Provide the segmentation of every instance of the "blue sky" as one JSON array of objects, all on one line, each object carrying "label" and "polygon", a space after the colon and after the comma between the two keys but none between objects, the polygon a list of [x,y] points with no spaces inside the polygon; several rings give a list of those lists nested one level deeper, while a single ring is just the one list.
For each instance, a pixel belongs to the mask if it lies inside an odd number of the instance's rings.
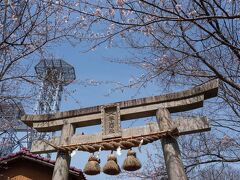
[{"label": "blue sky", "polygon": [[[64,111],[76,109],[119,101],[148,96],[158,95],[162,94],[161,84],[153,84],[155,83],[150,84],[145,88],[139,90],[135,88],[129,89],[127,88],[122,91],[113,92],[109,94],[109,90],[117,86],[115,83],[105,83],[95,86],[86,86],[82,84],[86,79],[98,82],[98,81],[109,82],[119,82],[123,84],[127,84],[131,78],[141,75],[143,72],[139,69],[130,65],[113,63],[107,60],[107,58],[122,58],[129,55],[128,49],[119,49],[100,47],[95,50],[84,53],[82,52],[84,48],[82,44],[78,46],[73,47],[68,44],[63,44],[63,43],[48,50],[57,58],[60,58],[64,60],[75,68],[76,76],[76,80],[65,88],[61,104],[60,110]],[[77,154],[72,158],[71,165],[81,169],[83,169],[89,157],[89,153],[81,152],[77,152]],[[145,145],[141,154],[136,148],[137,155],[141,161],[143,166],[146,165],[147,157],[146,150],[153,153],[157,151],[161,151],[161,149],[157,149],[151,145]],[[146,124],[146,119],[139,119],[134,121],[126,121],[121,124],[124,128]],[[101,130],[100,126],[94,126],[90,127],[77,129],[77,133],[83,132],[86,134],[95,133]],[[102,173],[97,176],[85,176],[90,180],[98,179],[99,180],[108,179],[112,177]],[[101,161],[101,167],[103,167],[107,160],[107,156],[110,152],[105,152],[100,153]],[[118,157],[119,164],[121,167],[126,156],[127,151],[123,151],[122,156]],[[51,158],[56,159],[55,154]],[[155,116],[151,120],[155,121]],[[59,135],[58,131],[57,135]]]},{"label": "blue sky", "polygon": [[124,84],[128,83],[132,76],[138,76],[143,73],[138,69],[132,66],[124,64],[119,64],[108,61],[106,58],[123,57],[127,56],[128,52],[121,49],[115,49],[99,48],[94,51],[90,51],[86,53],[82,53],[77,47],[73,48],[66,45],[56,48],[56,57],[63,58],[67,62],[73,66],[74,66],[76,74],[76,81],[71,84],[65,88],[67,92],[65,93],[73,92],[71,91],[76,90],[76,92],[70,95],[81,103],[70,104],[70,96],[66,102],[62,102],[63,105],[61,109],[64,110],[76,108],[79,108],[79,105],[84,107],[89,106],[124,100],[135,97],[139,97],[155,95],[159,93],[159,90],[157,86],[152,85],[146,88],[140,90],[141,93],[137,93],[137,89],[126,89],[122,92],[120,91],[113,93],[108,96],[110,89],[114,88],[117,85],[113,83],[104,84],[97,86],[91,86],[85,87],[78,82],[88,79],[96,81],[112,81],[119,82]]},{"label": "blue sky", "polygon": [[[61,104],[60,110],[64,111],[76,109],[119,101],[148,96],[158,95],[162,94],[161,84],[148,84],[147,88],[137,89],[124,89],[124,91],[117,91],[109,94],[109,90],[115,87],[115,83],[105,83],[95,86],[86,86],[82,84],[86,79],[94,81],[119,82],[123,84],[127,84],[131,78],[141,75],[143,72],[139,69],[130,65],[113,63],[105,59],[108,58],[122,58],[129,55],[127,49],[119,49],[100,47],[94,51],[90,51],[82,54],[83,49],[87,50],[80,44],[79,46],[73,47],[68,44],[60,44],[51,49],[49,49],[56,58],[61,58],[74,67],[76,74],[76,80],[65,88]],[[81,169],[83,169],[89,157],[89,153],[81,152],[77,152],[77,154],[72,158],[71,165]],[[146,150],[153,153],[157,151],[161,151],[161,149],[157,149],[151,145],[145,145],[141,154],[136,148],[137,155],[141,161],[143,166],[146,165],[147,157]],[[146,119],[139,119],[135,121],[126,121],[120,125],[124,128],[146,124]],[[77,129],[77,133],[83,132],[86,134],[95,133],[101,130],[100,126],[92,126],[92,127]],[[111,177],[102,173],[97,176],[85,176],[90,180],[99,179],[97,180],[111,179]],[[101,161],[101,167],[103,167],[107,160],[107,156],[110,152],[105,152],[100,153]],[[119,164],[121,167],[126,156],[127,151],[123,151],[123,154],[118,159]],[[55,155],[51,157],[55,160]],[[153,116],[152,121],[156,120]]]},{"label": "blue sky", "polygon": [[[101,47],[93,51],[82,53],[83,48],[77,46],[73,47],[67,44],[62,44],[52,49],[53,53],[55,57],[64,59],[65,61],[74,66],[76,74],[76,80],[65,88],[61,104],[61,111],[69,110],[98,105],[135,98],[160,94],[159,87],[152,84],[147,87],[142,89],[138,93],[138,89],[124,89],[124,91],[118,91],[109,94],[110,89],[116,87],[114,83],[103,84],[96,86],[85,86],[79,83],[87,79],[97,81],[112,81],[127,84],[132,77],[142,74],[141,70],[129,65],[113,63],[106,60],[106,57],[115,57],[119,58],[127,56],[128,54],[127,50]],[[88,159],[89,153],[79,152],[72,158],[71,165],[72,166],[83,169]],[[78,132],[93,133],[100,131],[100,125],[77,130]],[[111,177],[102,173],[97,176],[87,176],[87,179],[106,179]],[[106,161],[107,155],[111,152],[101,152],[101,167],[103,167]],[[147,158],[144,152],[140,154],[136,148],[137,155],[143,163]],[[122,157],[118,157],[119,164],[121,167],[127,151],[123,151]],[[144,119],[133,122],[133,126],[141,125],[145,124]],[[123,123],[122,126],[127,127],[132,126],[132,121]],[[153,152],[151,145],[143,147],[144,150],[146,148]]]}]

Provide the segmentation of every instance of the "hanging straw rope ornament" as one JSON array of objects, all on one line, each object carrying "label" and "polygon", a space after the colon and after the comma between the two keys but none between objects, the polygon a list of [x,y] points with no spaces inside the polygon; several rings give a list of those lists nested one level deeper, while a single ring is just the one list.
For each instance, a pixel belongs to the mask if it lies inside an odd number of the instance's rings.
[{"label": "hanging straw rope ornament", "polygon": [[95,175],[100,174],[100,159],[99,159],[93,155],[92,154],[89,158],[87,163],[84,168],[83,172],[88,175]]},{"label": "hanging straw rope ornament", "polygon": [[111,175],[118,175],[121,171],[121,170],[118,164],[117,165],[117,160],[116,156],[112,153],[108,156],[107,162],[103,168],[103,172],[106,174]]},{"label": "hanging straw rope ornament", "polygon": [[[91,153],[98,152],[97,157],[93,155],[90,156],[88,161],[84,168],[83,172],[88,175],[96,175],[100,173],[100,164],[99,166],[100,161],[99,157],[102,150],[117,150],[117,153],[120,157],[122,149],[130,149],[127,154],[127,156],[123,164],[123,169],[127,171],[135,171],[141,168],[141,162],[137,159],[136,154],[131,148],[134,147],[138,147],[141,153],[141,146],[152,142],[164,137],[169,136],[178,136],[179,132],[177,128],[174,128],[169,130],[158,132],[143,136],[141,135],[129,138],[116,138],[113,140],[104,140],[90,143],[86,143],[76,144],[72,145],[58,146],[47,141],[43,140],[45,143],[60,151],[69,152],[71,156],[74,156],[78,150],[81,151],[86,151]],[[117,175],[122,171],[117,163],[117,159],[112,153],[108,158],[107,162],[103,169],[103,172],[110,175]]]},{"label": "hanging straw rope ornament", "polygon": [[124,161],[123,165],[123,169],[127,171],[135,171],[141,168],[141,163],[137,157],[136,156],[136,152],[134,152],[134,151],[130,149],[131,150],[128,150],[127,156],[125,160]]},{"label": "hanging straw rope ornament", "polygon": [[179,132],[177,128],[173,128],[173,129],[156,133],[151,134],[146,136],[139,136],[128,138],[117,138],[114,140],[106,140],[99,142],[88,143],[76,144],[72,145],[58,146],[49,142],[45,140],[43,140],[45,143],[49,145],[58,150],[65,151],[71,151],[76,150],[76,148],[80,151],[86,151],[92,153],[99,151],[99,149],[104,150],[115,150],[119,147],[121,147],[121,149],[129,149],[135,147],[139,147],[139,151],[141,152],[141,146],[152,142],[160,139],[167,136],[178,136]]}]

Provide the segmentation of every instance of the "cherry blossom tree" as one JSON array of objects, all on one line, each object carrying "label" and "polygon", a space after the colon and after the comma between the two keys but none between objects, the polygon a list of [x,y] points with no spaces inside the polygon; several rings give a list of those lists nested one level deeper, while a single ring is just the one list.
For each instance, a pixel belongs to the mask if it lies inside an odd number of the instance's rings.
[{"label": "cherry blossom tree", "polygon": [[142,76],[131,79],[130,83],[120,88],[143,87],[152,82],[158,83],[162,90],[174,90],[198,84],[213,78],[220,78],[221,86],[217,102],[209,101],[205,106],[204,112],[195,112],[199,114],[203,113],[209,117],[213,128],[211,134],[190,137],[181,140],[182,154],[185,161],[186,171],[190,173],[201,167],[214,164],[239,163],[240,143],[239,139],[240,127],[240,87],[239,83],[240,53],[239,39],[240,26],[239,15],[240,2],[235,0],[184,0],[180,1],[174,0],[108,0],[104,1],[100,0],[91,1],[85,0],[51,0],[47,1],[33,0],[1,0],[0,5],[0,29],[2,36],[0,42],[0,81],[2,89],[1,99],[26,97],[26,94],[14,91],[22,84],[36,82],[30,71],[31,59],[37,56],[45,56],[48,52],[48,47],[63,40],[74,42],[87,41],[89,51],[103,45],[109,48],[119,47],[133,55],[111,60],[120,63],[124,63],[141,68],[144,73]]},{"label": "cherry blossom tree", "polygon": [[[0,156],[4,156],[26,143],[28,136],[20,133],[17,134],[17,129],[26,129],[26,127],[17,121],[23,113],[21,103],[25,109],[34,109],[33,102],[36,99],[40,84],[33,71],[33,67],[39,59],[49,57],[50,52],[47,49],[63,41],[67,41],[72,43],[80,41],[81,37],[80,31],[82,26],[81,20],[76,18],[69,10],[59,6],[57,1],[27,0],[0,0],[0,119],[1,123],[0,136],[0,142],[1,146],[0,151]],[[70,17],[70,13],[74,19],[74,20]],[[21,111],[21,113],[16,112]]]},{"label": "cherry blossom tree", "polygon": [[240,87],[239,82],[240,53],[239,38],[240,26],[239,15],[240,2],[236,1],[222,0],[218,1],[212,0],[186,0],[182,1],[172,0],[159,1],[149,0],[124,0],[90,1],[81,0],[71,3],[64,1],[59,1],[60,6],[78,13],[86,26],[83,36],[91,45],[90,50],[102,45],[109,47],[123,48],[123,51],[131,52],[132,56],[121,57],[112,61],[129,64],[140,68],[144,71],[143,75],[131,80],[129,84],[122,88],[132,87],[136,86],[140,88],[152,82],[157,82],[163,89],[174,90],[189,86],[196,85],[213,78],[217,78],[221,80],[221,85],[217,102],[210,101],[202,113],[206,115],[210,118],[213,128],[211,134],[198,136],[193,139],[182,140],[182,148],[187,148],[187,153],[183,152],[183,157],[188,159],[185,163],[187,171],[192,170],[202,165],[210,164],[229,163],[236,163],[240,161],[239,155],[240,149],[239,143],[240,121],[240,101],[239,97]]},{"label": "cherry blossom tree", "polygon": [[35,59],[39,60],[41,58],[49,54],[48,48],[55,44],[64,40],[72,42],[79,42],[81,36],[80,32],[82,25],[81,20],[74,16],[74,20],[69,16],[74,14],[68,9],[64,9],[63,7],[59,6],[57,1],[23,0],[0,0],[0,30],[1,34],[0,39],[0,84],[1,90],[0,101],[13,100],[22,100],[30,98],[32,94],[25,91],[33,84],[37,84],[37,82],[32,71],[32,65]]}]

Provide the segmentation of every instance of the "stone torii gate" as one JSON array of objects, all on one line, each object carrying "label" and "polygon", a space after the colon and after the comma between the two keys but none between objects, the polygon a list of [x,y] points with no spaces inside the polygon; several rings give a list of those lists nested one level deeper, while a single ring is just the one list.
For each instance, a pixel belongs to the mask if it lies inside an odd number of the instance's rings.
[{"label": "stone torii gate", "polygon": [[[33,143],[31,153],[41,153],[58,152],[53,175],[53,180],[67,180],[69,167],[71,158],[68,153],[76,149],[83,151],[93,152],[98,151],[100,147],[104,150],[116,150],[119,146],[123,149],[128,149],[139,146],[140,143],[147,144],[159,139],[161,140],[165,161],[168,177],[171,180],[183,180],[187,179],[180,155],[179,147],[175,137],[188,134],[209,131],[210,127],[206,117],[180,117],[172,120],[170,114],[173,113],[191,110],[202,107],[204,100],[217,96],[219,83],[218,78],[184,91],[162,95],[124,101],[105,105],[102,105],[63,112],[59,112],[54,114],[36,115],[25,115],[21,118],[24,123],[40,132],[48,132],[61,130],[61,136],[53,138],[49,140],[38,140]],[[148,123],[144,126],[124,129],[121,128],[121,121],[146,117],[156,116],[157,122]],[[75,129],[79,127],[84,127],[102,124],[102,132],[91,134],[75,134]]]}]

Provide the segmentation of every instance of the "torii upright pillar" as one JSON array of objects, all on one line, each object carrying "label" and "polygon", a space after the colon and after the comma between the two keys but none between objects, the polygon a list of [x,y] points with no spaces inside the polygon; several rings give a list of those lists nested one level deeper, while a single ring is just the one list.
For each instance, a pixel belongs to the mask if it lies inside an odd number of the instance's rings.
[{"label": "torii upright pillar", "polygon": [[[175,137],[168,136],[161,139],[162,146],[165,162],[166,167],[169,180],[186,180],[188,179],[184,170],[184,167],[182,162],[179,148],[177,140],[176,141]],[[158,109],[156,114],[157,120],[159,127],[160,131],[168,130],[172,128],[172,123],[169,111],[168,110],[164,108],[159,108],[161,109]]]},{"label": "torii upright pillar", "polygon": [[[58,151],[57,156],[56,162],[54,168],[52,179],[53,180],[68,180],[69,170],[71,158],[68,152],[64,151]],[[69,144],[71,140],[71,138],[75,131],[75,129],[72,124],[66,123],[65,123],[62,128],[62,131],[60,139],[60,143],[63,144]]]}]

